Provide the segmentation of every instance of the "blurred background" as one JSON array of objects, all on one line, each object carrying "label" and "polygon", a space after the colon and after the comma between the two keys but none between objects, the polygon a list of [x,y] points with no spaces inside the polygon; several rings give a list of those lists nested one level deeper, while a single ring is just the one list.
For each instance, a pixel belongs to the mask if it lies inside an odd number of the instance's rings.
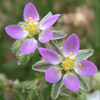
[{"label": "blurred background", "polygon": [[[35,54],[32,58],[26,55],[23,57],[17,58],[15,53],[11,49],[13,48],[12,44],[13,44],[15,40],[9,37],[4,30],[5,26],[12,24],[16,24],[21,21],[23,21],[23,12],[25,5],[29,2],[33,2],[39,12],[41,20],[50,10],[51,12],[52,10],[53,14],[58,13],[62,14],[62,15],[54,26],[53,28],[57,30],[66,32],[68,36],[73,33],[75,33],[79,36],[80,40],[80,48],[83,49],[87,49],[91,48],[94,49],[94,54],[89,60],[93,61],[97,66],[100,71],[100,68],[100,39],[100,0],[0,0],[0,100],[51,100],[50,96],[52,84],[46,83],[44,77],[44,73],[42,73],[36,72],[32,70],[32,65],[41,58],[37,50]],[[100,100],[100,74],[98,70],[98,73],[89,79],[90,83],[91,91],[89,92],[85,92],[85,94],[82,90],[81,93],[75,94],[73,95],[74,99],[69,98],[65,95],[60,94],[59,98],[56,100]],[[20,46],[15,43],[16,47]],[[15,50],[16,52],[16,48],[14,48]],[[18,84],[20,85],[15,85]]]}]

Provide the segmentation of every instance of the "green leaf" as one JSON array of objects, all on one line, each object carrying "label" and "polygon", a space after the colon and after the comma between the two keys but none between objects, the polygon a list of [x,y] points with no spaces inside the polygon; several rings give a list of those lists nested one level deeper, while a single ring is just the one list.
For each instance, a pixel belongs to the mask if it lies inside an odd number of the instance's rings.
[{"label": "green leaf", "polygon": [[80,76],[78,75],[79,78],[80,88],[85,91],[90,91],[90,87],[86,76]]},{"label": "green leaf", "polygon": [[20,50],[20,49],[16,52],[16,56],[22,56],[23,55]]},{"label": "green leaf", "polygon": [[18,56],[18,65],[26,64],[26,63],[30,61],[30,60],[34,55],[34,51],[33,53],[26,55],[24,55]]},{"label": "green leaf", "polygon": [[82,49],[84,50],[80,50],[77,56],[76,55],[77,60],[85,60],[89,58],[89,57],[93,55],[94,50],[92,49]]},{"label": "green leaf", "polygon": [[22,97],[22,96],[19,92],[18,90],[14,91],[13,90],[13,94],[16,99],[14,100],[24,100]]},{"label": "green leaf", "polygon": [[63,85],[62,79],[58,82],[53,84],[52,91],[51,92],[51,96],[52,100],[54,100],[59,96],[61,88]]},{"label": "green leaf", "polygon": [[29,94],[29,98],[31,99],[28,100],[30,100],[34,99],[36,90],[34,89],[32,89]]},{"label": "green leaf", "polygon": [[41,61],[36,62],[32,67],[33,70],[41,72],[45,72],[48,68],[52,66],[52,65],[45,61],[41,60]]},{"label": "green leaf", "polygon": [[22,44],[22,40],[16,40],[13,44],[11,48],[12,52],[14,52],[14,53],[18,51]]}]

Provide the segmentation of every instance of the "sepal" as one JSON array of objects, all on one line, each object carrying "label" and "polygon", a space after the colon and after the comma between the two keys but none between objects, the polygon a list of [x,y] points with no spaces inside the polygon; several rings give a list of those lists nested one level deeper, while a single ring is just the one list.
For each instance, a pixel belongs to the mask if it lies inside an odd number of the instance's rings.
[{"label": "sepal", "polygon": [[41,72],[45,72],[48,68],[52,66],[52,65],[47,62],[43,60],[36,62],[32,67],[33,70]]},{"label": "sepal", "polygon": [[59,96],[62,85],[63,87],[63,83],[62,79],[58,82],[53,84],[52,91],[51,92],[51,96],[52,100],[54,100]]},{"label": "sepal", "polygon": [[79,52],[77,56],[76,55],[77,60],[85,60],[89,58],[89,57],[93,55],[94,51],[93,49],[82,49],[84,50],[79,50]]},{"label": "sepal", "polygon": [[85,91],[90,91],[90,88],[88,80],[86,76],[80,76],[78,75],[80,85],[80,89],[81,89]]},{"label": "sepal", "polygon": [[53,30],[53,36],[52,40],[61,39],[66,37],[68,35],[64,32]]},{"label": "sepal", "polygon": [[52,16],[52,12],[50,12],[52,11],[48,12],[46,16],[42,17],[44,18],[39,22],[39,25],[46,19],[51,16]]}]

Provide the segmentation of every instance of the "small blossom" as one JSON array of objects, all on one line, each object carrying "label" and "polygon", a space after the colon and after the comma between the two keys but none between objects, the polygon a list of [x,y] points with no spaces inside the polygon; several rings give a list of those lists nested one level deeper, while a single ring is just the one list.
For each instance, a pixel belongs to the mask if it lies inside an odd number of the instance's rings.
[{"label": "small blossom", "polygon": [[[60,56],[59,54],[51,50],[44,48],[39,48],[39,51],[41,55],[48,63],[52,64],[52,67],[50,67],[46,70],[45,77],[46,81],[52,83],[58,82],[61,79],[62,75],[62,69],[64,73],[64,70],[66,74],[63,77],[63,82],[66,88],[68,88],[70,90],[75,92],[78,91],[79,87],[79,80],[76,74],[74,74],[76,73],[83,76],[89,76],[93,75],[97,72],[97,68],[95,64],[90,61],[86,60],[77,60],[77,58],[76,57],[79,51],[79,39],[77,35],[76,34],[72,34],[71,36],[67,38],[63,46],[62,51],[63,55]],[[74,69],[75,73],[73,71]]]},{"label": "small blossom", "polygon": [[21,25],[9,25],[5,27],[5,29],[8,35],[13,38],[16,39],[21,39],[26,38],[26,39],[23,44],[22,43],[21,50],[20,48],[22,54],[29,54],[33,52],[37,47],[38,46],[37,39],[42,43],[45,43],[49,41],[53,38],[53,31],[49,29],[57,20],[60,15],[61,14],[50,15],[43,20],[41,22],[40,19],[39,14],[35,6],[33,5],[35,4],[29,3],[25,6],[24,11],[24,18],[25,22]]}]

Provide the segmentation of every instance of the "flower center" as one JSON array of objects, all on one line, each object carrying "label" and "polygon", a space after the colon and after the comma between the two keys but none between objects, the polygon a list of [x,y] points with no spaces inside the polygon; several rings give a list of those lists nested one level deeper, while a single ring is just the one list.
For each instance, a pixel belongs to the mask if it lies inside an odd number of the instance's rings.
[{"label": "flower center", "polygon": [[[57,68],[57,71],[61,71],[63,68],[66,72],[67,70],[69,74],[69,76],[73,76],[73,74],[69,72],[70,70],[76,68],[76,64],[75,66],[74,64],[76,60],[76,58],[74,58],[70,59],[70,56],[66,56],[68,57],[65,57],[60,66],[60,67]],[[80,63],[78,63],[78,67],[80,67],[81,69],[82,65],[81,63]],[[57,56],[60,58],[62,58],[62,56],[60,55]],[[72,52],[68,53],[71,55],[72,55]]]},{"label": "flower center", "polygon": [[74,63],[76,60],[76,58],[74,58],[70,59],[69,55],[68,57],[65,57],[65,59],[62,63],[62,65],[66,71],[70,71],[68,70],[72,69],[77,67],[75,66]]},{"label": "flower center", "polygon": [[[67,58],[66,56],[61,64],[63,68],[58,67],[57,70],[57,71],[61,71],[59,70],[64,69],[65,71],[69,71],[71,69],[76,68],[76,66],[74,64],[76,60],[76,58],[74,58],[70,59],[70,56],[67,56]],[[57,56],[60,58],[62,58],[62,56],[60,55]],[[68,53],[71,55],[72,55],[72,52]],[[80,67],[81,67],[81,64],[77,65]]]},{"label": "flower center", "polygon": [[33,19],[31,18],[33,17],[29,17],[29,20],[25,20],[26,24],[27,25],[23,25],[21,26],[23,30],[24,29],[30,33],[28,36],[29,38],[36,34],[39,34],[40,32],[39,28],[38,30],[38,25],[39,19],[37,19],[37,24],[35,24]]}]

